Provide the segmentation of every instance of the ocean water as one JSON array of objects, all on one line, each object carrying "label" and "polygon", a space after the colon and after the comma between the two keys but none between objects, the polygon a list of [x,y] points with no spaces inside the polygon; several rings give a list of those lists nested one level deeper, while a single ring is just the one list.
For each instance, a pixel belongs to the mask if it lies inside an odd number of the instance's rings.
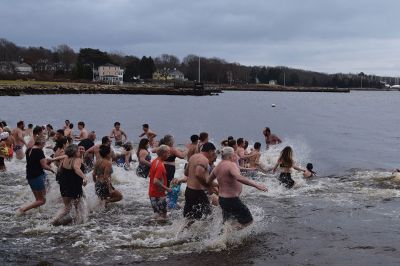
[{"label": "ocean water", "polygon": [[[52,218],[62,206],[58,186],[53,175],[49,174],[50,186],[45,206],[16,218],[15,213],[19,206],[34,198],[25,178],[25,160],[6,162],[7,172],[0,175],[0,264],[15,265],[46,262],[58,265],[104,265],[142,263],[147,264],[211,265],[254,264],[314,264],[359,265],[396,264],[400,262],[399,226],[400,179],[390,172],[400,165],[400,119],[398,109],[400,92],[354,92],[347,94],[262,92],[230,92],[210,97],[118,95],[61,95],[0,97],[1,107],[0,118],[14,126],[18,120],[40,125],[50,123],[56,128],[62,127],[64,119],[70,119],[75,125],[82,119],[90,130],[95,130],[99,139],[111,132],[114,121],[120,121],[130,140],[138,142],[142,124],[147,122],[158,135],[173,134],[179,146],[188,142],[191,134],[207,131],[211,140],[217,144],[229,135],[246,138],[252,144],[257,141],[261,142],[263,151],[261,161],[267,167],[273,165],[283,147],[290,145],[294,150],[296,160],[301,166],[311,161],[319,176],[307,181],[298,173],[294,173],[295,189],[288,190],[279,185],[275,175],[269,174],[256,178],[270,189],[266,194],[246,186],[241,197],[252,213],[255,221],[250,227],[238,232],[222,224],[221,210],[216,206],[210,219],[196,223],[189,230],[182,230],[185,224],[180,210],[172,211],[166,224],[155,223],[147,194],[149,181],[138,177],[134,173],[115,166],[113,178],[114,186],[123,193],[125,199],[104,209],[98,205],[92,181],[84,189],[85,222],[56,228],[49,224]],[[262,130],[267,126],[283,139],[283,143],[265,151]],[[177,160],[177,177],[182,176],[185,160]],[[183,205],[183,196],[179,203]]]}]

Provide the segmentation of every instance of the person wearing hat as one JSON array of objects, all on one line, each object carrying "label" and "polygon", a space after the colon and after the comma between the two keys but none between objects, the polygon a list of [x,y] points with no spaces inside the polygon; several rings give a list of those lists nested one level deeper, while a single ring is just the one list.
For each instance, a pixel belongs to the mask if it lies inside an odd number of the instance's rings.
[{"label": "person wearing hat", "polygon": [[25,153],[26,155],[26,177],[33,193],[35,197],[35,201],[26,205],[21,207],[17,212],[19,214],[23,214],[30,209],[37,208],[45,204],[46,200],[46,189],[45,185],[46,181],[46,175],[44,171],[45,170],[55,173],[48,164],[48,160],[45,156],[43,150],[46,143],[46,138],[42,135],[38,135],[32,148],[28,148]]}]

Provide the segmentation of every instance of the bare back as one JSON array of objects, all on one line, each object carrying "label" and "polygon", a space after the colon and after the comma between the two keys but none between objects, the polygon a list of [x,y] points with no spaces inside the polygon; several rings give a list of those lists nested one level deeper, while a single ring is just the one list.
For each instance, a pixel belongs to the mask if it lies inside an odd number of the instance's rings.
[{"label": "bare back", "polygon": [[208,164],[209,164],[208,160],[203,154],[199,153],[191,156],[188,163],[187,168],[188,168],[187,172],[188,176],[187,186],[192,189],[197,190],[205,190],[207,189],[206,182],[208,175]]},{"label": "bare back", "polygon": [[219,187],[219,196],[227,198],[238,197],[241,193],[242,189],[242,185],[234,176],[240,176],[240,172],[238,167],[234,162],[227,160],[223,160],[215,167],[211,175],[215,175],[217,179]]}]

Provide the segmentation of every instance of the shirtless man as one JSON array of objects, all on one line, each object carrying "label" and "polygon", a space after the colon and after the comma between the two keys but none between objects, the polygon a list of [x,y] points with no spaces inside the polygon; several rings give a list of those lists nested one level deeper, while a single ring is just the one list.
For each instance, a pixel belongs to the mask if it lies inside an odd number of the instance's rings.
[{"label": "shirtless man", "polygon": [[261,152],[260,151],[261,147],[261,143],[257,142],[254,144],[254,148],[251,152],[250,155],[252,155],[249,159],[249,167],[254,168],[258,168],[262,170],[263,170],[260,165],[259,160],[261,156]]},{"label": "shirtless man", "polygon": [[236,220],[233,225],[237,229],[241,229],[251,224],[253,220],[252,216],[247,206],[243,204],[239,197],[242,191],[242,184],[254,187],[262,191],[267,191],[267,188],[262,184],[257,183],[247,178],[240,175],[239,169],[232,159],[235,152],[232,147],[226,147],[222,149],[222,160],[207,178],[207,184],[213,184],[214,180],[217,179],[219,187],[219,202],[222,209],[224,222],[232,219]]},{"label": "shirtless man", "polygon": [[247,160],[256,155],[252,154],[246,154],[245,151],[245,142],[243,138],[238,138],[237,141],[237,146],[236,153],[238,157],[239,161],[238,160],[240,168],[241,167],[245,167],[245,164]]},{"label": "shirtless man", "polygon": [[[85,160],[89,159],[93,160],[95,157],[96,161],[100,159],[100,146],[102,145],[111,146],[112,141],[111,140],[109,137],[110,136],[104,136],[101,141],[101,144],[98,144],[93,146],[87,150],[86,151],[84,157]],[[115,155],[113,150],[111,150],[111,157],[115,159]]]},{"label": "shirtless man", "polygon": [[200,219],[210,214],[211,212],[211,207],[209,199],[205,191],[213,192],[213,188],[218,184],[211,182],[207,184],[206,181],[209,175],[209,165],[213,163],[216,158],[216,147],[211,143],[205,143],[202,147],[202,152],[192,155],[185,170],[185,175],[187,178],[187,187],[185,192],[185,196],[184,217],[192,220],[195,219]]},{"label": "shirtless man", "polygon": [[78,123],[78,128],[80,131],[80,132],[79,136],[75,137],[75,140],[80,141],[86,139],[87,139],[88,135],[88,131],[85,128],[85,123],[81,121],[79,122]]},{"label": "shirtless man", "polygon": [[280,138],[277,136],[271,133],[270,129],[271,128],[267,127],[263,130],[263,134],[265,138],[266,145],[266,149],[270,148],[269,147],[269,145],[274,145],[278,144],[282,142]]},{"label": "shirtless man", "polygon": [[27,145],[24,139],[24,121],[19,121],[17,124],[17,128],[15,128],[12,132],[12,136],[13,136],[15,140],[14,145],[14,151],[16,154],[16,158],[20,160],[24,158],[23,146],[25,146]]},{"label": "shirtless man", "polygon": [[157,134],[150,130],[148,124],[143,124],[142,127],[144,132],[140,135],[139,136],[140,138],[146,135],[146,136],[149,140],[149,143],[150,147],[154,147],[155,142],[155,138],[157,135]]},{"label": "shirtless man", "polygon": [[201,147],[206,143],[208,142],[209,138],[208,133],[206,132],[201,132],[199,135],[199,141],[197,146],[196,153],[199,153],[201,151]]},{"label": "shirtless man", "polygon": [[190,139],[191,139],[191,143],[186,146],[188,150],[187,153],[187,161],[189,161],[190,157],[196,153],[197,146],[198,144],[199,136],[197,135],[192,135]]},{"label": "shirtless man", "polygon": [[25,130],[25,136],[28,136],[32,138],[33,136],[33,124],[28,124],[28,128],[26,129]]},{"label": "shirtless man", "polygon": [[120,126],[121,126],[120,122],[115,122],[114,125],[114,127],[111,133],[110,134],[110,138],[115,138],[115,146],[122,146],[123,144],[122,137],[124,137],[126,142],[127,138],[128,140],[127,136],[123,130],[121,130]]}]

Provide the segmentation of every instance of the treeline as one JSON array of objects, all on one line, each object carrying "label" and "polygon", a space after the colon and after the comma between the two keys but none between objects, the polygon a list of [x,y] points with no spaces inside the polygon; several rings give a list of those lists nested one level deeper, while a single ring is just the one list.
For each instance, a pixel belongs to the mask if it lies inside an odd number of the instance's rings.
[{"label": "treeline", "polygon": [[[195,55],[188,55],[181,60],[173,55],[164,54],[154,58],[147,56],[139,57],[117,53],[110,53],[90,48],[81,48],[77,54],[72,48],[65,44],[50,49],[42,47],[21,47],[5,39],[0,39],[0,62],[22,61],[32,66],[34,71],[33,78],[50,80],[55,79],[92,80],[93,74],[92,69],[107,63],[115,64],[125,69],[124,82],[132,82],[139,78],[146,80],[151,79],[154,72],[158,70],[176,69],[182,72],[188,79],[193,81],[198,80],[199,57]],[[371,88],[378,88],[382,86],[382,80],[394,85],[396,78],[368,75],[363,73],[353,74],[328,74],[285,67],[247,66],[236,63],[231,63],[219,58],[210,58],[200,57],[201,71],[200,80],[207,83],[226,84],[245,84],[268,83],[272,80],[276,81],[278,85],[313,87],[327,87],[350,88],[360,87]],[[4,74],[0,74],[0,78],[18,78]]]}]

